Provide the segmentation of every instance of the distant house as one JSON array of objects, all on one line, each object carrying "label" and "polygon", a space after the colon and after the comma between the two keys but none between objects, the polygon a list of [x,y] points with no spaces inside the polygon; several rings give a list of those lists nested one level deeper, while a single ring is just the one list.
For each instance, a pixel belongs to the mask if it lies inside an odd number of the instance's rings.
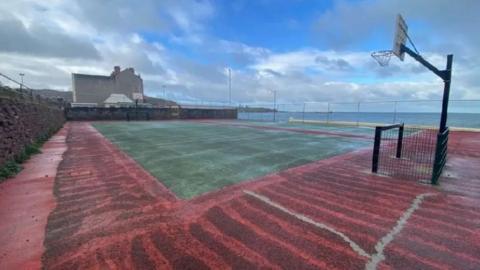
[{"label": "distant house", "polygon": [[[108,101],[106,100],[114,94],[122,95],[132,102],[137,99],[139,104],[144,101],[143,94],[143,81],[140,75],[136,75],[133,68],[128,68],[121,71],[119,66],[115,66],[113,71],[110,76],[79,74],[72,73],[73,107],[76,104],[89,104],[92,106],[112,106],[111,101],[119,100],[117,95]],[[119,99],[125,101],[125,98]]]}]

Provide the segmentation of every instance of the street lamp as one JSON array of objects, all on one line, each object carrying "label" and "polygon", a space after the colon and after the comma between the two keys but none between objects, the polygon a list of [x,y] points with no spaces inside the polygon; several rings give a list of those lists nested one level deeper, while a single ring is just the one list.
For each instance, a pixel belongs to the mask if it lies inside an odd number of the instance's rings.
[{"label": "street lamp", "polygon": [[273,93],[274,101],[273,99],[274,104],[273,109],[273,120],[275,123],[276,119],[276,90],[269,90]]},{"label": "street lamp", "polygon": [[164,106],[165,107],[167,106],[166,97],[166,85],[162,85],[163,90],[163,94]]},{"label": "street lamp", "polygon": [[231,70],[232,69],[228,68],[229,82],[229,104],[231,104]]}]

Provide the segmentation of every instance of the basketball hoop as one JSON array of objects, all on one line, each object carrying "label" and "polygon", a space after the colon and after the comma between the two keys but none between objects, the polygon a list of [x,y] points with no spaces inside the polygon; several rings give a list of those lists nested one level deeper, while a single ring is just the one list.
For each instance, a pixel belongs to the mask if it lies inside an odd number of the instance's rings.
[{"label": "basketball hoop", "polygon": [[392,55],[394,54],[393,51],[389,50],[381,50],[383,51],[379,51],[371,53],[371,56],[378,62],[380,66],[388,66],[390,60]]},{"label": "basketball hoop", "polygon": [[371,53],[371,56],[382,66],[388,66],[390,60],[393,55],[397,56],[402,62],[404,59],[405,50],[401,49],[405,46],[406,39],[410,40],[407,33],[408,31],[408,27],[405,21],[400,14],[398,14],[395,26],[395,34],[394,39],[393,46],[392,50],[384,50]]}]

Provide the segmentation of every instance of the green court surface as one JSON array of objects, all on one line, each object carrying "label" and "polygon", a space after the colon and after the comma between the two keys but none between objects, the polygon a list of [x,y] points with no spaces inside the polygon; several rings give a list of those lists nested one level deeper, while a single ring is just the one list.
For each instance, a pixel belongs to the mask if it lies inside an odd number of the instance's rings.
[{"label": "green court surface", "polygon": [[370,145],[370,141],[366,140],[318,135],[311,135],[295,132],[268,130],[219,124],[212,124],[193,122],[171,121],[157,122],[119,122],[97,123],[93,124],[104,136],[133,158],[142,166],[180,197],[186,199],[236,183],[321,159],[323,159]]}]

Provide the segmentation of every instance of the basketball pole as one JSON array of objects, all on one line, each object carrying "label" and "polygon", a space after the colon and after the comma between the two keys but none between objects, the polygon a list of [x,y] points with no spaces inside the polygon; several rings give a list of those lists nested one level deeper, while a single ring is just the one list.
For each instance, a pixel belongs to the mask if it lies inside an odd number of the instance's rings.
[{"label": "basketball pole", "polygon": [[444,87],[442,103],[442,108],[440,124],[439,131],[440,133],[444,132],[447,128],[447,121],[449,98],[450,92],[451,78],[453,59],[453,54],[447,55],[447,62],[445,70],[440,70],[426,60],[421,56],[404,45],[402,43],[401,48],[402,52],[404,52],[408,54],[417,61],[419,62],[442,79],[444,83]]},{"label": "basketball pole", "polygon": [[444,132],[446,130],[447,118],[449,101],[451,78],[453,59],[453,54],[449,54],[447,57],[447,63],[445,73],[444,86],[444,90],[442,104],[442,112],[440,126],[440,132]]}]

